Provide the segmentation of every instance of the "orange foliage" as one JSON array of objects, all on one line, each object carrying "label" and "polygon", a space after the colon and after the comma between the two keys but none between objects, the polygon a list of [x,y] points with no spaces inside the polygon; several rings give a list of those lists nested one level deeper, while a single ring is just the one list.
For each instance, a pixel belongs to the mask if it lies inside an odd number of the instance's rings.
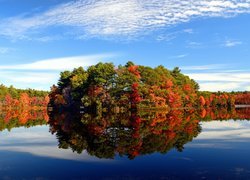
[{"label": "orange foliage", "polygon": [[138,79],[141,78],[140,73],[138,70],[138,66],[136,65],[132,65],[128,67],[128,71],[135,75]]},{"label": "orange foliage", "polygon": [[168,89],[172,87],[173,86],[173,82],[171,80],[167,80],[166,83],[165,88]]},{"label": "orange foliage", "polygon": [[200,105],[203,106],[206,104],[206,101],[204,97],[202,96],[199,97]]}]

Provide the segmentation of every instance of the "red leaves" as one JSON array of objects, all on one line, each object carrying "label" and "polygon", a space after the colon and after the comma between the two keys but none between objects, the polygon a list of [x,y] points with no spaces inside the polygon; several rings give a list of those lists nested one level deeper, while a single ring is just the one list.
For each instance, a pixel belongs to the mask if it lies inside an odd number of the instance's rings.
[{"label": "red leaves", "polygon": [[5,97],[5,105],[7,106],[11,106],[12,104],[13,98],[9,95],[11,94],[7,94]]},{"label": "red leaves", "polygon": [[43,104],[44,102],[45,107],[46,106],[49,104],[50,100],[49,96],[47,95],[44,99]]},{"label": "red leaves", "polygon": [[170,92],[168,96],[169,106],[173,108],[178,108],[182,106],[182,104],[181,99],[179,94],[174,92]]},{"label": "red leaves", "polygon": [[207,113],[206,109],[202,109],[200,113],[201,118],[205,118]]},{"label": "red leaves", "polygon": [[239,93],[235,95],[235,104],[240,104],[238,105],[242,104],[245,104],[250,105],[250,93]]},{"label": "red leaves", "polygon": [[141,99],[138,89],[138,85],[139,87],[138,83],[133,83],[131,87],[132,89],[131,95],[130,96],[131,102],[132,104],[136,104],[140,102],[141,100]]},{"label": "red leaves", "polygon": [[13,121],[18,120],[18,123],[23,125],[29,122],[34,121],[32,122],[39,120],[45,120],[46,122],[48,121],[48,117],[46,109],[45,111],[37,111],[29,109],[9,109],[5,111],[4,122],[5,123],[7,124],[11,122],[9,121],[15,120]]},{"label": "red leaves", "polygon": [[[47,107],[48,104],[50,100],[49,96],[41,97],[31,97],[26,93],[21,93],[19,98],[13,98],[10,94],[6,94],[5,98],[4,99],[4,104],[5,108],[11,109],[20,108],[28,108],[28,109],[36,107]],[[57,96],[56,94],[54,98],[58,101]]]},{"label": "red leaves", "polygon": [[28,94],[26,93],[22,93],[20,96],[20,103],[24,106],[29,106],[30,104],[30,99]]},{"label": "red leaves", "polygon": [[132,65],[128,67],[128,71],[136,76],[138,79],[141,78],[140,73],[138,70],[138,66],[134,65]]},{"label": "red leaves", "polygon": [[183,87],[183,90],[189,92],[192,90],[191,86],[189,84],[185,84]]}]

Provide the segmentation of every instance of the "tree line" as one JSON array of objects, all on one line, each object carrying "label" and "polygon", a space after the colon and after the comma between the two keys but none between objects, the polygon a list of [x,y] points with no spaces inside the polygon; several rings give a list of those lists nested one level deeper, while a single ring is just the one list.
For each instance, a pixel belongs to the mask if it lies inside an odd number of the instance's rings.
[{"label": "tree line", "polygon": [[0,87],[0,105],[1,109],[5,109],[22,108],[31,108],[47,107],[49,100],[48,92],[31,89],[19,89],[12,87],[14,86],[7,87],[1,84]]}]

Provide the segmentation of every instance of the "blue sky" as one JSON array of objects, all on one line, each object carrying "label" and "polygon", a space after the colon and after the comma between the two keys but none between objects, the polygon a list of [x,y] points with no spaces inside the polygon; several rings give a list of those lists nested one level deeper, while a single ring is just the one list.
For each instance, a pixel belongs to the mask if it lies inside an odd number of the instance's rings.
[{"label": "blue sky", "polygon": [[7,85],[13,85],[19,88],[31,88],[48,90],[52,84],[56,84],[59,77],[59,72],[67,69],[71,70],[75,67],[82,66],[86,67],[100,61],[105,62],[112,62],[116,65],[125,64],[129,59],[138,64],[155,67],[161,64],[170,69],[176,66],[180,67],[184,73],[200,83],[201,90],[217,91],[250,90],[250,60],[250,35],[250,0],[191,0],[187,1],[171,0],[77,0],[73,1],[65,0],[45,0],[41,1],[33,0],[0,0],[0,83]]}]

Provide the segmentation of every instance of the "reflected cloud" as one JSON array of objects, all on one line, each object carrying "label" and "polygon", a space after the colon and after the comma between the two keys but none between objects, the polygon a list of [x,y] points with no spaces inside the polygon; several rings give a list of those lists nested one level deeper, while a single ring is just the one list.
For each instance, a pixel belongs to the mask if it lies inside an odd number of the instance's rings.
[{"label": "reflected cloud", "polygon": [[203,131],[210,130],[227,129],[237,129],[242,128],[246,127],[244,128],[250,127],[250,123],[247,122],[249,121],[238,121],[231,120],[227,121],[219,121],[203,122],[201,123]]},{"label": "reflected cloud", "polygon": [[193,148],[224,149],[233,149],[240,148],[234,143],[243,143],[247,145],[249,145],[250,132],[250,122],[246,120],[240,121],[228,120],[230,121],[219,121],[201,122],[200,124],[202,128],[202,132],[194,139],[194,141],[186,145],[185,147]]},{"label": "reflected cloud", "polygon": [[232,120],[228,121],[221,121],[223,122],[218,121],[206,122],[202,122],[201,125],[203,130],[196,139],[197,140],[202,140],[217,139],[233,141],[234,140],[243,140],[246,138],[250,138],[250,122],[248,121],[235,121]]},{"label": "reflected cloud", "polygon": [[74,153],[73,154],[71,150],[66,150],[62,149],[58,150],[56,137],[52,135],[48,132],[49,130],[48,126],[35,126],[37,127],[29,128],[22,128],[14,129],[10,132],[6,131],[1,132],[0,135],[0,151],[5,151],[18,152],[29,153],[35,156],[46,157],[50,158],[70,160],[77,161],[87,161],[96,162],[94,161],[102,162],[106,162],[109,160],[102,160],[91,156],[85,151],[81,154]]},{"label": "reflected cloud", "polygon": [[186,145],[185,147],[199,148],[203,148],[218,149],[232,149],[232,147],[231,146],[227,144],[223,144],[220,142],[214,143],[216,142],[205,142],[203,143],[199,141],[198,143],[195,139],[194,142],[191,143]]},{"label": "reflected cloud", "polygon": [[236,175],[245,174],[249,174],[250,172],[250,170],[243,167],[237,167],[232,170]]}]

